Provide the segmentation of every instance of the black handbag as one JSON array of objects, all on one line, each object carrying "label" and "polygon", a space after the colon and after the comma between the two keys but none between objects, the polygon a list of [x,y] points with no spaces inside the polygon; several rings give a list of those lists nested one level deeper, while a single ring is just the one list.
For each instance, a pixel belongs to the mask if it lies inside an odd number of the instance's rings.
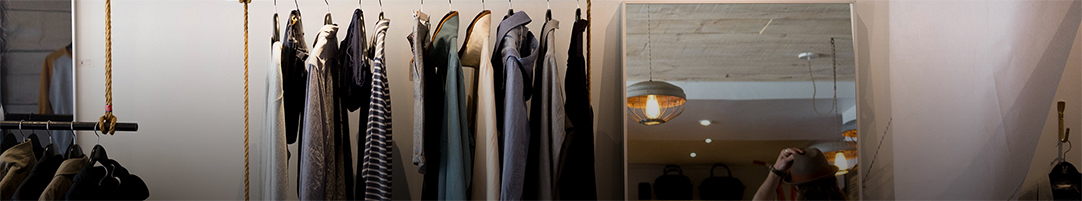
[{"label": "black handbag", "polygon": [[[714,164],[711,170],[711,176],[703,180],[699,188],[700,196],[702,200],[739,200],[743,199],[745,187],[739,179],[732,177],[731,169],[727,166],[719,163],[720,164]],[[714,169],[719,166],[724,167],[727,171],[729,175],[722,177],[714,176]]]},{"label": "black handbag", "polygon": [[[654,186],[655,195],[658,200],[691,200],[693,196],[693,186],[690,179],[682,173],[682,169],[676,165],[667,165],[663,171],[663,175],[655,179]],[[675,172],[679,174],[668,174],[671,172]]]}]

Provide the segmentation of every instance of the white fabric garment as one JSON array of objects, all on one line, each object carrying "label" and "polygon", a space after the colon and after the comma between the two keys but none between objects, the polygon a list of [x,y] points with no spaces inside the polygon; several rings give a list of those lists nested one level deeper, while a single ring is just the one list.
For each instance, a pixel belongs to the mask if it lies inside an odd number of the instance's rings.
[{"label": "white fabric garment", "polygon": [[271,54],[266,76],[265,101],[264,107],[262,145],[262,168],[263,177],[262,190],[263,200],[282,200],[286,199],[286,188],[288,183],[287,148],[286,141],[283,96],[281,62],[282,44],[279,40],[272,44],[271,50]]},{"label": "white fabric garment", "polygon": [[476,68],[474,88],[470,97],[474,116],[475,142],[474,165],[472,177],[472,198],[476,200],[498,200],[500,196],[500,186],[499,139],[496,120],[493,69],[491,62],[491,52],[489,44],[491,11],[486,10],[479,14],[467,30],[466,42],[460,52],[462,66]]}]

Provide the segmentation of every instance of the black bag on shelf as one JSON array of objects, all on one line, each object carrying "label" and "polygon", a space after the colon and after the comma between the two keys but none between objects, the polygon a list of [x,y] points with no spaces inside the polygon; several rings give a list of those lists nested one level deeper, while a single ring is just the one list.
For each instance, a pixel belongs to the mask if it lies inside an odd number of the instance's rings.
[{"label": "black bag on shelf", "polygon": [[[676,165],[667,165],[663,171],[663,175],[655,179],[654,186],[655,195],[658,200],[691,200],[693,196],[693,186],[690,179],[687,176],[683,175],[682,169]],[[668,173],[676,172],[679,174],[673,175]]]},{"label": "black bag on shelf", "polygon": [[[702,200],[739,200],[743,199],[745,187],[739,179],[733,177],[730,168],[723,164],[718,163],[713,165],[711,169],[711,176],[708,178],[703,180],[699,188],[700,196]],[[727,171],[729,175],[722,177],[714,176],[714,169],[719,166],[724,167]]]},{"label": "black bag on shelf", "polygon": [[638,199],[641,200],[651,200],[652,198],[652,192],[650,183],[646,182],[643,182],[638,184]]}]

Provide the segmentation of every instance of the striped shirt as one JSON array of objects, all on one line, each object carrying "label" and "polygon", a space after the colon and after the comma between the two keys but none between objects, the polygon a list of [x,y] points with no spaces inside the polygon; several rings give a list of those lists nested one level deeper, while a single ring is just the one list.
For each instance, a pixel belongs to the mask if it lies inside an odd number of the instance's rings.
[{"label": "striped shirt", "polygon": [[372,87],[365,140],[364,145],[362,170],[360,177],[365,183],[365,200],[391,200],[392,164],[392,145],[390,93],[384,65],[384,54],[386,33],[389,26],[389,20],[381,19],[377,22],[374,40],[374,48],[372,82]]}]

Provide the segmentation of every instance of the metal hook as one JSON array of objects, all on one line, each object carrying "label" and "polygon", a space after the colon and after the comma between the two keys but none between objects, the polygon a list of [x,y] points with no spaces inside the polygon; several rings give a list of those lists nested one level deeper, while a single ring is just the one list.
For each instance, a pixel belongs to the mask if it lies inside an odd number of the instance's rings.
[{"label": "metal hook", "polygon": [[331,8],[330,10],[329,2],[326,0],[324,0],[326,5],[327,5],[327,13],[331,13]]},{"label": "metal hook", "polygon": [[48,120],[46,126],[46,128],[47,134],[45,134],[49,136],[50,145],[54,143],[54,140],[51,132],[47,132],[50,130],[51,120]]},{"label": "metal hook", "polygon": [[578,0],[576,0],[576,5],[577,9],[581,9],[580,1]]},{"label": "metal hook", "polygon": [[276,14],[277,12],[278,14],[277,2],[276,0],[273,1],[273,6]]},{"label": "metal hook", "polygon": [[299,12],[299,2],[298,4],[297,0],[294,0],[296,7],[296,8]]},{"label": "metal hook", "polygon": [[77,137],[75,132],[74,131],[74,122],[71,122],[70,126],[70,130],[72,137],[72,142],[73,144],[77,144]]},{"label": "metal hook", "polygon": [[453,5],[451,0],[448,0],[449,6],[449,10],[454,10],[450,8],[454,7],[453,6]]},{"label": "metal hook", "polygon": [[547,9],[551,10],[551,6],[550,2],[551,2],[550,0],[546,0]]},{"label": "metal hook", "polygon": [[100,141],[99,128],[100,125],[99,124],[95,124],[93,131],[97,138],[97,145],[100,145]]},{"label": "metal hook", "polygon": [[26,137],[24,132],[23,131],[22,125],[24,121],[25,120],[20,120],[19,125],[20,136],[22,137],[24,142],[26,141]]},{"label": "metal hook", "polygon": [[482,10],[487,10],[486,6],[485,5],[485,1],[483,0],[481,0],[482,4]]}]

